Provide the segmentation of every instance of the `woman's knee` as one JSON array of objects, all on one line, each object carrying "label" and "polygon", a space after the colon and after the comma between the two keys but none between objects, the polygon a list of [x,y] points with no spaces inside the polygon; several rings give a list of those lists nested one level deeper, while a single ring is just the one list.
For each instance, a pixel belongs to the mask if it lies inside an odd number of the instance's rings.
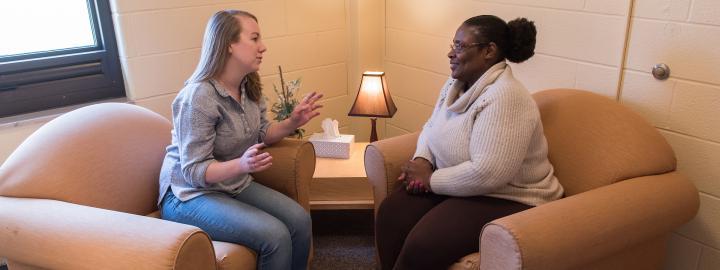
[{"label": "woman's knee", "polygon": [[272,252],[279,249],[286,249],[291,247],[292,243],[290,233],[286,225],[278,220],[274,222],[269,222],[261,227],[263,228],[258,228],[257,235],[261,240],[263,249],[267,250],[267,252]]},{"label": "woman's knee", "polygon": [[312,223],[310,214],[302,207],[296,204],[297,205],[289,205],[281,212],[283,217],[277,217],[285,222],[288,229],[292,235],[301,235],[309,237],[311,233]]},{"label": "woman's knee", "polygon": [[407,199],[403,197],[403,193],[399,195],[397,195],[386,197],[380,204],[376,216],[376,225],[383,225],[383,226],[404,223],[406,219],[413,220],[417,218],[416,214],[422,217],[422,213],[412,213],[409,211],[404,211],[406,208],[414,206]]},{"label": "woman's knee", "polygon": [[407,237],[404,244],[402,249],[402,253],[412,258],[427,256],[437,252],[439,247],[438,242],[440,239],[432,234],[427,234],[415,233],[412,231]]},{"label": "woman's knee", "polygon": [[391,197],[386,197],[380,204],[378,208],[377,215],[377,219],[380,220],[387,220],[385,219],[390,218],[395,215],[396,215],[400,207],[401,202],[395,198]]},{"label": "woman's knee", "polygon": [[292,207],[293,209],[290,214],[293,225],[295,227],[299,229],[309,230],[311,227],[312,222],[310,213],[307,211],[302,207],[298,205],[297,207]]},{"label": "woman's knee", "polygon": [[450,265],[443,260],[445,256],[441,256],[440,252],[445,252],[445,250],[437,244],[438,238],[431,235],[411,233],[407,238],[395,263],[394,269],[444,269]]}]

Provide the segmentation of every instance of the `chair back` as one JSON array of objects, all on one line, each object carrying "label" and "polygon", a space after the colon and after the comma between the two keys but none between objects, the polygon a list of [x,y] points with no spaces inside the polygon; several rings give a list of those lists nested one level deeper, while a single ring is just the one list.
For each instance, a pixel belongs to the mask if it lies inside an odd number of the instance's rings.
[{"label": "chair back", "polygon": [[565,190],[565,196],[569,196],[626,179],[669,172],[676,169],[676,160],[672,148],[656,129],[637,114],[613,100],[590,92],[570,89],[554,89],[538,92],[533,95],[539,107],[546,137],[548,142],[549,158],[555,169],[555,173]]},{"label": "chair back", "polygon": [[8,158],[0,167],[0,196],[53,199],[73,203],[136,214],[145,215],[156,210],[159,174],[165,153],[165,148],[171,141],[171,126],[169,121],[156,113],[138,106],[121,103],[104,103],[85,107],[67,113],[47,123],[26,139]]}]

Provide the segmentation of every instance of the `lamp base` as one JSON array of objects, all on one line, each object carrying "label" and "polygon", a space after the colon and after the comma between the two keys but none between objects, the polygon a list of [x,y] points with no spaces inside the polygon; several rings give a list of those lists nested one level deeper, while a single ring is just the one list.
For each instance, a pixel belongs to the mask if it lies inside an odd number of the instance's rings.
[{"label": "lamp base", "polygon": [[377,118],[371,118],[371,127],[370,142],[374,142],[378,140],[376,128],[376,122]]}]

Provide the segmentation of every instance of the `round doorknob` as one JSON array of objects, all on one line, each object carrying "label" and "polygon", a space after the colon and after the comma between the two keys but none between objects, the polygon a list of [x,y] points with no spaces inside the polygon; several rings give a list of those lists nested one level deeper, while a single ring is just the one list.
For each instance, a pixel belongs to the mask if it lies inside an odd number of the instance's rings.
[{"label": "round doorknob", "polygon": [[670,69],[667,65],[663,63],[659,63],[659,64],[654,65],[652,69],[652,73],[655,78],[659,80],[665,80],[669,77],[670,73]]}]

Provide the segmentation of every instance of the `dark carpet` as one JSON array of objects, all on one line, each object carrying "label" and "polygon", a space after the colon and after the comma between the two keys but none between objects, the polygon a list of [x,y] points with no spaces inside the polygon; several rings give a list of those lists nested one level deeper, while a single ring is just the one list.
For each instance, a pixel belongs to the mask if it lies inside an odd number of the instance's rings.
[{"label": "dark carpet", "polygon": [[374,260],[375,255],[373,235],[373,210],[321,210],[323,211],[312,211],[314,243],[314,256],[311,265],[311,270],[323,270],[366,269],[370,270],[375,269],[376,264]]}]

